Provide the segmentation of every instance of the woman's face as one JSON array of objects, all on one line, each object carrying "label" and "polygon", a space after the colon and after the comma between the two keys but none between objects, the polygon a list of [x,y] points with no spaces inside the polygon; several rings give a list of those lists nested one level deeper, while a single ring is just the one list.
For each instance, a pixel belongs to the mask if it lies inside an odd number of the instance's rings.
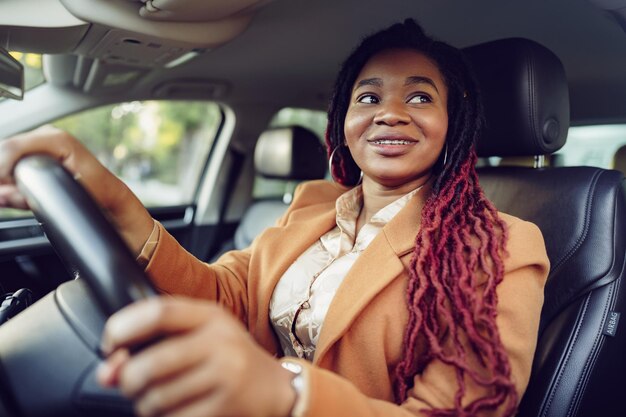
[{"label": "woman's face", "polygon": [[443,149],[448,125],[447,102],[447,89],[442,76],[436,65],[427,57],[416,51],[401,49],[392,49],[377,54],[368,61],[358,76],[352,90],[350,104],[346,115],[344,131],[348,147],[355,161],[363,172],[363,183],[372,181],[386,188],[409,188],[420,185],[428,178],[434,165]]}]

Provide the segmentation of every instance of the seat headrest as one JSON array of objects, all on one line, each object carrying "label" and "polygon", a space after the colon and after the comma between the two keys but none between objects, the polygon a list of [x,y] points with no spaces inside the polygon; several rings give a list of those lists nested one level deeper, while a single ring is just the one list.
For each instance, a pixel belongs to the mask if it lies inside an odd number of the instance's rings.
[{"label": "seat headrest", "polygon": [[292,126],[283,128],[270,129],[261,134],[255,148],[254,161],[257,173],[269,178],[301,181],[302,180],[321,179],[325,177],[327,161],[325,151],[320,140],[314,133],[307,129],[299,126]]},{"label": "seat headrest", "polygon": [[550,154],[564,146],[569,126],[569,100],[568,87],[564,69],[558,57],[548,49],[534,41],[518,38],[511,38],[486,43],[463,49],[475,73],[483,98],[486,120],[486,128],[477,145],[478,155],[483,157],[494,156],[525,156]]},{"label": "seat headrest", "polygon": [[625,176],[626,174],[626,145],[622,145],[615,153],[613,159],[613,169],[621,171]]}]

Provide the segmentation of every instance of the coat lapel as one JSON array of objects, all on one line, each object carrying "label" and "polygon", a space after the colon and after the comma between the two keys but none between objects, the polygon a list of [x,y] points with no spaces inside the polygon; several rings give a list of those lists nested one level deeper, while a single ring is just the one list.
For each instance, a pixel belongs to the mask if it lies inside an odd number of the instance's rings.
[{"label": "coat lapel", "polygon": [[264,272],[263,276],[267,278],[250,281],[251,285],[258,283],[258,288],[250,288],[258,301],[258,308],[249,310],[249,324],[254,323],[256,340],[269,351],[274,351],[279,344],[271,325],[269,318],[269,304],[275,287],[290,265],[322,235],[335,226],[336,215],[335,204],[334,200],[327,203],[308,206],[293,213],[288,224],[283,228],[269,229],[258,243],[258,248],[264,248],[266,254],[261,257],[262,264],[257,267]]},{"label": "coat lapel", "polygon": [[[421,212],[423,205],[423,195],[419,191],[407,204],[382,230],[359,257],[346,276],[333,299],[326,316],[321,332],[315,355],[314,362],[319,363],[335,342],[341,338],[349,328],[352,322],[374,297],[395,279],[405,274],[405,268],[400,258],[413,250],[420,225]],[[406,302],[398,300],[394,302]]]}]

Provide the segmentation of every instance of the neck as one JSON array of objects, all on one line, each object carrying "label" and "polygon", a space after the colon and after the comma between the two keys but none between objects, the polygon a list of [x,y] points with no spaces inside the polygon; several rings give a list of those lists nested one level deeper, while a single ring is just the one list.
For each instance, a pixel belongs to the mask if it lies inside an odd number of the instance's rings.
[{"label": "neck", "polygon": [[[429,176],[395,187],[385,186],[375,182],[366,177],[363,180],[362,188],[363,194],[363,205],[357,221],[357,233],[363,225],[367,223],[373,215],[383,208],[404,195],[418,188],[430,188],[431,182],[431,177]],[[420,189],[418,198],[425,199],[429,190]]]}]

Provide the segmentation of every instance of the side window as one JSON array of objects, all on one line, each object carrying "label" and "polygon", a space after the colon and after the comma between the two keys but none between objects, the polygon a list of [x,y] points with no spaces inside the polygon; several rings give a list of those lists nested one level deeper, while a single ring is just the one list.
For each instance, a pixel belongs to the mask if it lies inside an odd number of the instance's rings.
[{"label": "side window", "polygon": [[[599,125],[573,126],[569,128],[566,144],[558,151],[546,157],[545,164],[549,166],[589,166],[620,170],[626,175],[626,124],[615,124],[613,125]],[[492,157],[488,158],[479,158],[478,166],[496,166],[500,165],[533,167],[534,161],[533,157]]]},{"label": "side window", "polygon": [[[217,104],[207,102],[137,101],[99,107],[60,119],[51,124],[73,134],[93,152],[103,164],[124,181],[138,196],[147,207],[156,207],[184,205],[192,202],[209,153],[222,121],[222,112]],[[0,210],[0,220],[12,217],[23,216],[28,213],[10,210]]]},{"label": "side window", "polygon": [[570,166],[582,165],[599,167],[611,169],[618,169],[624,171],[626,155],[623,148],[626,144],[626,125],[593,125],[591,126],[576,126],[569,129],[567,141],[564,147],[553,156],[553,165]]},{"label": "side window", "polygon": [[[270,122],[269,128],[297,125],[307,128],[318,135],[323,144],[327,120],[326,112],[317,110],[294,108],[284,108],[277,113]],[[290,193],[295,185],[288,181],[277,179],[269,179],[256,174],[253,190],[253,199],[271,199],[280,198]]]}]

